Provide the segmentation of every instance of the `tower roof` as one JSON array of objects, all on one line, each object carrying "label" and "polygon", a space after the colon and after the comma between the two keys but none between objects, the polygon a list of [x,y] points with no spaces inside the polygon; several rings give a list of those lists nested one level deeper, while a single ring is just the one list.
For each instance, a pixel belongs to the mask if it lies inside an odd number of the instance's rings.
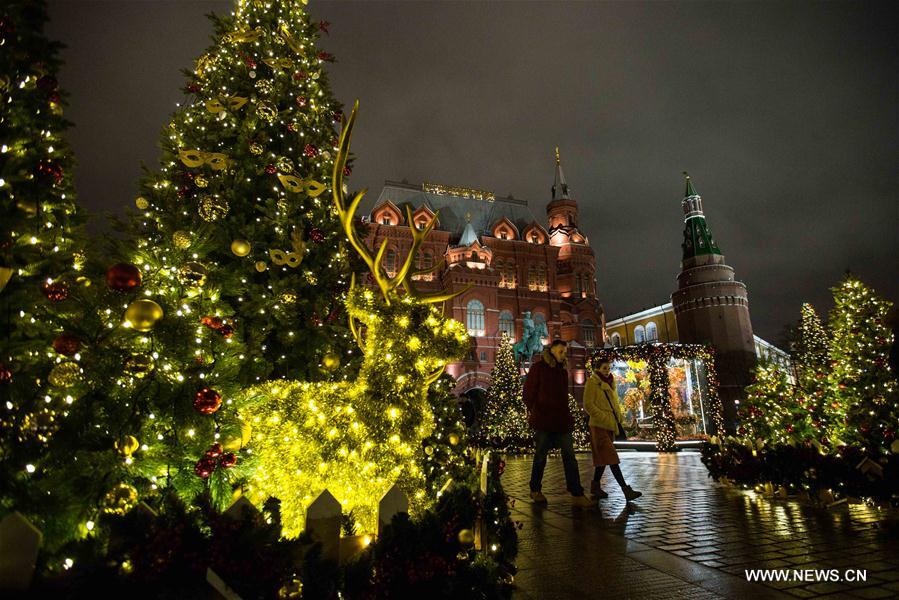
[{"label": "tower roof", "polygon": [[683,260],[694,258],[701,255],[720,255],[721,251],[712,235],[705,218],[702,206],[702,199],[693,187],[691,179],[687,172],[683,172],[686,182],[685,196],[682,201],[685,222],[683,234],[684,238],[682,245],[683,253]]},{"label": "tower roof", "polygon": [[466,217],[468,220],[458,245],[467,247],[478,241],[478,236],[473,227],[470,220],[470,214],[466,215]]},{"label": "tower roof", "polygon": [[558,145],[555,149],[555,156],[556,162],[554,183],[552,187],[552,200],[570,199],[568,186],[561,166],[560,155]]},{"label": "tower roof", "polygon": [[683,173],[685,177],[686,181],[686,185],[685,198],[693,196],[698,196],[698,194],[693,187],[691,179],[688,173],[685,170]]}]

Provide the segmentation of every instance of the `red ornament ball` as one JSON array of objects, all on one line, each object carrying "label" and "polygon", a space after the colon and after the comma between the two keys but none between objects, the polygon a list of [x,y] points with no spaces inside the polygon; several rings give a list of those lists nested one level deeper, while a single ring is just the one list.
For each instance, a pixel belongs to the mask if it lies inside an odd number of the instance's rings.
[{"label": "red ornament ball", "polygon": [[305,156],[310,157],[314,157],[317,153],[317,149],[314,145],[310,144],[306,144],[304,147],[304,152]]},{"label": "red ornament ball", "polygon": [[307,98],[304,96],[298,96],[296,100],[296,103],[298,107],[305,107],[307,103]]},{"label": "red ornament ball", "polygon": [[352,170],[348,166],[343,168],[343,175],[346,176],[350,176],[352,172]]},{"label": "red ornament ball", "polygon": [[277,167],[274,165],[270,164],[265,167],[265,173],[271,175],[276,174],[277,172]]},{"label": "red ornament ball", "polygon": [[333,118],[334,122],[338,122],[336,123],[342,122],[343,118],[343,113],[340,111],[335,111],[333,114]]},{"label": "red ornament ball", "polygon": [[220,317],[214,316],[206,316],[201,319],[201,323],[214,330],[219,330],[223,326],[224,322]]},{"label": "red ornament ball", "polygon": [[227,339],[232,337],[234,332],[234,327],[229,324],[224,324],[217,330],[223,337]]},{"label": "red ornament ball", "polygon": [[210,448],[206,451],[205,456],[207,458],[214,459],[220,457],[223,451],[223,446],[219,443],[215,443],[210,446]]},{"label": "red ornament ball", "polygon": [[203,388],[196,393],[193,405],[196,411],[202,414],[207,415],[215,413],[221,407],[222,401],[221,395],[216,391],[210,388]]},{"label": "red ornament ball", "polygon": [[204,457],[197,461],[195,465],[195,471],[196,475],[203,479],[208,479],[214,471],[217,465],[216,460],[214,459]]},{"label": "red ornament ball", "polygon": [[67,284],[63,282],[48,282],[42,285],[42,292],[44,293],[45,297],[54,302],[60,302],[66,300],[69,295],[69,288]]},{"label": "red ornament ball", "polygon": [[232,452],[229,452],[222,455],[220,461],[221,466],[225,468],[230,468],[234,467],[237,463],[237,458],[236,454]]},{"label": "red ornament ball", "polygon": [[11,383],[12,379],[12,372],[4,365],[0,363],[0,383],[6,384]]},{"label": "red ornament ball", "polygon": [[58,353],[65,356],[73,356],[81,349],[81,340],[73,334],[67,333],[62,333],[55,338],[53,342],[53,348]]},{"label": "red ornament ball", "polygon": [[294,80],[299,81],[301,81],[307,78],[307,73],[303,71],[296,71],[293,76]]},{"label": "red ornament ball", "polygon": [[325,237],[324,233],[321,229],[317,228],[312,228],[310,231],[309,236],[312,241],[316,243],[321,243],[324,241]]},{"label": "red ornament ball", "polygon": [[134,265],[126,263],[119,263],[108,268],[106,272],[106,282],[108,287],[113,290],[119,292],[130,292],[141,285],[142,279],[140,270]]},{"label": "red ornament ball", "polygon": [[51,161],[39,161],[37,168],[38,174],[43,176],[52,177],[55,183],[58,184],[62,181],[64,170],[57,164]]}]

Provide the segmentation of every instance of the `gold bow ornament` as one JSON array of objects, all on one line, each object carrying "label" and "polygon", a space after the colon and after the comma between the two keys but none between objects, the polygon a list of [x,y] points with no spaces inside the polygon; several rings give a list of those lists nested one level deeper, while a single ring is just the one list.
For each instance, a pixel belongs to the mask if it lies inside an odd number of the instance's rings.
[{"label": "gold bow ornament", "polygon": [[191,168],[195,168],[207,165],[214,170],[222,170],[226,168],[228,163],[228,159],[226,155],[222,153],[205,152],[197,150],[179,150],[179,157],[183,164]]},{"label": "gold bow ornament", "polygon": [[322,194],[326,189],[325,185],[310,178],[304,179],[291,175],[278,174],[278,179],[287,190],[293,193],[301,193],[305,192],[310,197],[315,198]]}]

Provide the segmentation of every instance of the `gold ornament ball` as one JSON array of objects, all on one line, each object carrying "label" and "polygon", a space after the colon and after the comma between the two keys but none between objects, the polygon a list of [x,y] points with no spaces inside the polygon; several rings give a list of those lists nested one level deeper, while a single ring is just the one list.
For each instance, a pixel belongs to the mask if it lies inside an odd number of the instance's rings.
[{"label": "gold ornament ball", "polygon": [[208,186],[209,182],[207,178],[201,175],[197,175],[194,179],[195,185],[199,188],[205,188]]},{"label": "gold ornament ball", "polygon": [[434,451],[433,447],[431,446],[426,446],[424,449],[425,454],[428,456],[432,456]]},{"label": "gold ornament ball", "polygon": [[273,84],[270,80],[266,79],[261,79],[255,83],[255,87],[258,92],[263,95],[267,95],[271,94],[274,88]]},{"label": "gold ornament ball", "polygon": [[205,195],[200,201],[198,208],[198,213],[202,219],[208,222],[214,222],[224,217],[228,214],[230,208],[229,203],[225,199],[218,196],[210,195]]},{"label": "gold ornament ball", "polygon": [[251,249],[251,245],[249,241],[244,239],[236,239],[232,241],[230,246],[231,252],[235,255],[239,257],[245,257],[250,253]]},{"label": "gold ornament ball", "polygon": [[255,263],[255,268],[259,273],[263,272],[267,269],[267,265],[268,264],[263,261],[259,261]]},{"label": "gold ornament ball", "polygon": [[187,287],[201,287],[206,283],[208,271],[204,265],[198,262],[191,261],[183,265],[179,270],[179,279],[182,284]]},{"label": "gold ornament ball", "polygon": [[135,199],[135,204],[138,209],[143,210],[149,208],[150,202],[144,197],[140,196]]},{"label": "gold ornament ball", "polygon": [[25,416],[22,422],[19,434],[19,441],[24,442],[34,439],[45,444],[59,428],[59,424],[56,421],[56,413],[47,407],[35,413],[30,413]]},{"label": "gold ornament ball", "polygon": [[163,318],[164,314],[162,307],[154,301],[147,299],[140,299],[135,301],[126,309],[124,317],[126,321],[130,323],[132,328],[138,331],[145,332],[149,331],[154,327],[157,322]]},{"label": "gold ornament ball", "polygon": [[137,490],[131,485],[125,483],[121,483],[106,494],[102,501],[103,511],[110,514],[124,515],[129,511],[136,506],[138,497]]},{"label": "gold ornament ball", "polygon": [[179,230],[175,231],[172,237],[174,245],[178,248],[183,250],[189,248],[192,242],[192,236],[187,231]]},{"label": "gold ornament ball", "polygon": [[249,149],[252,155],[261,155],[264,151],[263,145],[257,142],[253,142],[249,144]]},{"label": "gold ornament ball", "polygon": [[460,440],[459,436],[455,433],[451,433],[448,437],[450,444],[454,446],[458,445],[458,444]]},{"label": "gold ornament ball", "polygon": [[276,107],[270,102],[266,101],[262,101],[257,104],[256,111],[257,116],[264,121],[271,122],[277,117],[278,111]]},{"label": "gold ornament ball", "polygon": [[70,387],[80,381],[81,377],[81,371],[80,366],[75,362],[67,361],[58,364],[54,366],[49,375],[48,380],[51,385],[55,387]]},{"label": "gold ornament ball", "polygon": [[288,157],[282,156],[277,159],[276,165],[278,170],[283,173],[289,173],[293,172],[294,168],[294,164],[292,160]]},{"label": "gold ornament ball", "polygon": [[154,360],[151,355],[143,353],[134,353],[125,361],[124,370],[130,375],[137,378],[142,378],[146,376],[155,369],[155,365]]},{"label": "gold ornament ball", "polygon": [[322,362],[324,368],[328,371],[333,371],[340,366],[340,355],[334,352],[329,352],[324,355]]},{"label": "gold ornament ball", "polygon": [[297,300],[297,296],[294,292],[286,291],[281,294],[279,298],[280,302],[285,305],[291,305],[295,304]]},{"label": "gold ornament ball", "polygon": [[118,452],[125,457],[129,457],[139,449],[139,442],[136,437],[129,435],[123,437],[115,442],[115,447]]},{"label": "gold ornament ball", "polygon": [[471,529],[461,529],[458,535],[458,539],[461,544],[465,546],[470,546],[474,544],[475,540],[475,536]]}]

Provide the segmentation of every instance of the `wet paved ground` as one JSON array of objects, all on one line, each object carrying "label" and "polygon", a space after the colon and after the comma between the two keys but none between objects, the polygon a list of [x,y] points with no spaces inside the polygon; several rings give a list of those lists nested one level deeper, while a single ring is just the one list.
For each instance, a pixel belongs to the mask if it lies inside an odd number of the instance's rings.
[{"label": "wet paved ground", "polygon": [[[628,483],[645,495],[628,506],[608,471],[602,486],[611,495],[596,508],[584,511],[571,508],[559,456],[549,458],[542,488],[550,503],[544,508],[532,504],[528,496],[531,457],[508,458],[502,484],[513,499],[512,517],[521,523],[516,599],[620,598],[685,599],[752,598],[899,598],[899,514],[858,505],[824,509],[721,486],[710,480],[697,452],[669,454],[622,452],[622,469]],[[748,583],[745,569],[777,569],[790,570],[836,570],[825,577],[844,581],[791,581]],[[578,455],[582,481],[586,488],[593,473],[588,454]],[[866,570],[867,582],[846,582],[846,570]]]}]

